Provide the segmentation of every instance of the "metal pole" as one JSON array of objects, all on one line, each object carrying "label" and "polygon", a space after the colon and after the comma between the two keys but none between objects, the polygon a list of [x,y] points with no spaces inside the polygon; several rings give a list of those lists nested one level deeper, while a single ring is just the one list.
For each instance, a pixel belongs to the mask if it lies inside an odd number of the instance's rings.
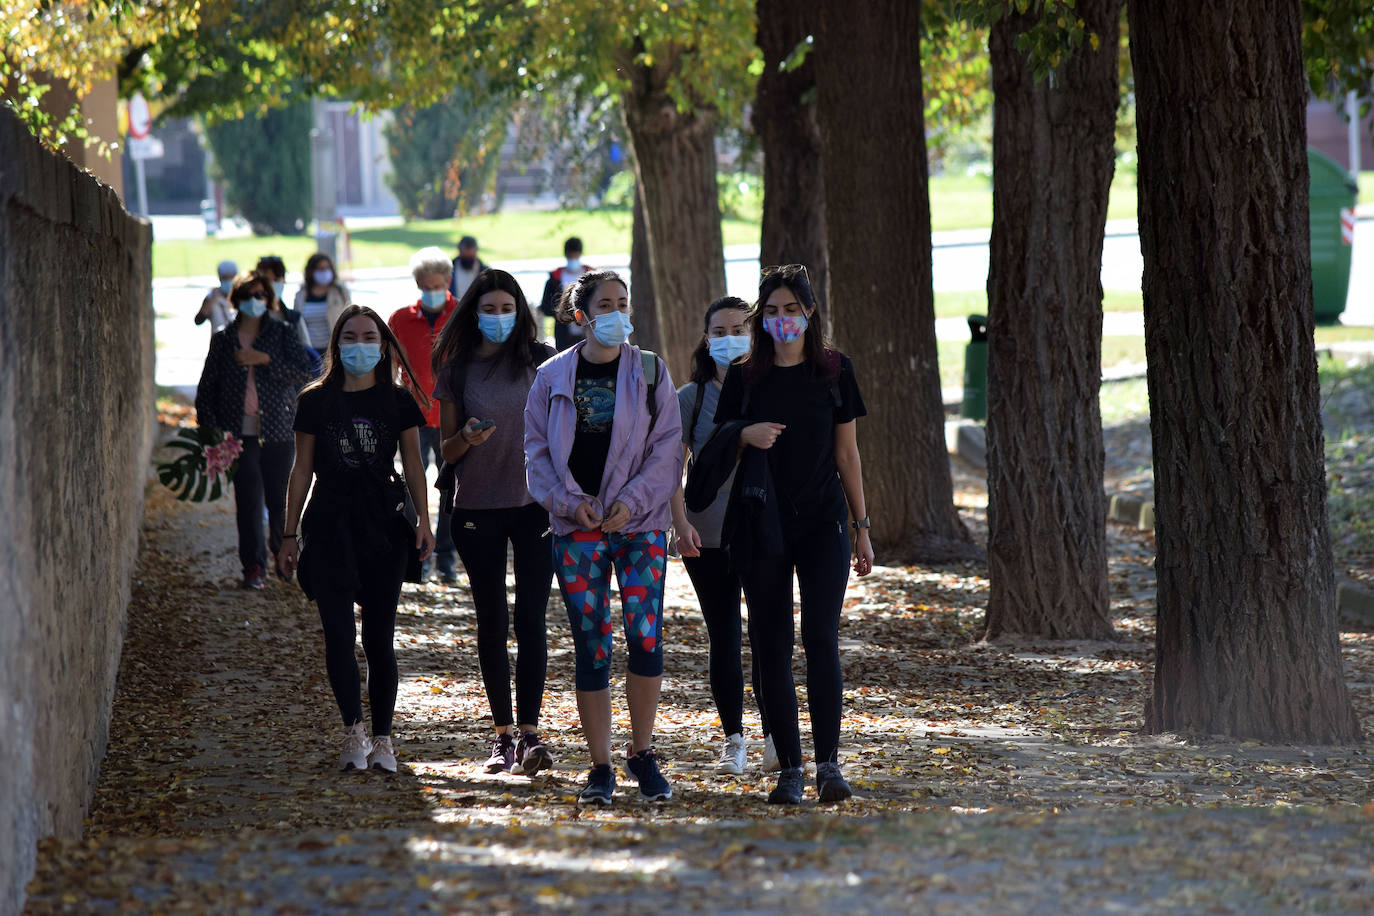
[{"label": "metal pole", "polygon": [[149,213],[146,184],[145,161],[141,158],[137,158],[134,162],[139,210],[139,214],[146,217]]},{"label": "metal pole", "polygon": [[1348,161],[1350,172],[1358,179],[1361,168],[1361,157],[1359,105],[1356,91],[1349,91],[1346,98],[1346,112],[1348,119]]}]

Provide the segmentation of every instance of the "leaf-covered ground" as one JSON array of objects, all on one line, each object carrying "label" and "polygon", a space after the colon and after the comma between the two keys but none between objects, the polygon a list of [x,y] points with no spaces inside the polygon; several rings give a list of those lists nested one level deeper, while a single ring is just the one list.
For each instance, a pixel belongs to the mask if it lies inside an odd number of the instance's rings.
[{"label": "leaf-covered ground", "polygon": [[[676,795],[667,805],[642,805],[625,775],[613,808],[581,811],[574,801],[588,763],[576,726],[566,623],[556,594],[549,613],[549,679],[542,730],[557,757],[553,773],[533,779],[482,773],[491,728],[476,667],[474,616],[464,588],[406,586],[397,642],[402,681],[395,729],[402,767],[398,776],[334,772],[340,726],[324,673],[318,619],[297,588],[273,581],[262,594],[238,590],[230,505],[185,506],[153,490],[106,757],[85,839],[44,843],[28,906],[31,913],[236,913],[549,911],[858,912],[1367,912],[1374,907],[1374,794],[1370,749],[1206,744],[1139,734],[1151,663],[1153,584],[1149,536],[1111,526],[1111,586],[1120,642],[991,646],[974,641],[988,592],[984,569],[971,564],[939,568],[887,568],[851,585],[841,631],[847,690],[841,759],[859,797],[840,807],[770,808],[755,746],[746,777],[712,774],[720,734],[706,683],[706,636],[681,567],[670,567],[666,678],[656,740]],[[1348,680],[1365,729],[1374,734],[1374,633],[1342,634]],[[959,467],[959,503],[978,537],[986,501],[978,476]],[[617,680],[618,735],[629,735]]]}]

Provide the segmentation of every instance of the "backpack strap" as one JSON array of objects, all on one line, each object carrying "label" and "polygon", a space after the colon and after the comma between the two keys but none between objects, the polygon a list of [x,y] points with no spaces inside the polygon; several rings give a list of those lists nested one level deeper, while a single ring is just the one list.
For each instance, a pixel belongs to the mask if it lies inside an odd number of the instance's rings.
[{"label": "backpack strap", "polygon": [[687,438],[690,444],[694,439],[696,426],[704,403],[705,384],[711,384],[708,382],[704,384],[697,382],[695,401],[690,424],[687,431]]},{"label": "backpack strap", "polygon": [[640,353],[643,371],[647,381],[647,404],[650,417],[650,432],[657,421],[658,411],[656,392],[659,379],[659,360],[657,354],[652,351],[641,349]]}]

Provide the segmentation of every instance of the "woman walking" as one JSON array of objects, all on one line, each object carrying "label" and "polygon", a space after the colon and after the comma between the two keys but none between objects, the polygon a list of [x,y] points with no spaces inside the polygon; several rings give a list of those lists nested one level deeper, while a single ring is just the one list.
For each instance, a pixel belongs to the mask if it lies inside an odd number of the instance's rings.
[{"label": "woman walking", "polygon": [[[397,366],[409,370],[402,348],[380,317],[370,309],[350,305],[335,326],[326,352],[323,375],[301,392],[296,417],[296,460],[291,472],[287,506],[287,530],[278,563],[288,573],[300,566],[300,585],[318,607],[324,633],[326,668],[345,729],[339,763],[341,770],[373,768],[396,772],[396,757],[390,734],[399,676],[392,642],[401,584],[415,550],[423,561],[433,548],[417,434],[425,420],[416,399],[427,406],[428,398],[393,383]],[[361,605],[362,641],[367,660],[372,736],[363,727],[359,673],[355,657],[354,603]],[[413,524],[399,509],[406,497],[393,466],[398,446],[403,460],[404,482],[417,515]],[[306,492],[312,494],[302,520]]]},{"label": "woman walking", "polygon": [[[854,420],[867,414],[849,358],[825,343],[805,267],[790,265],[763,271],[758,308],[752,320],[752,350],[746,358],[728,369],[716,413],[717,423],[740,423],[741,462],[730,498],[731,516],[755,515],[752,524],[729,524],[731,557],[748,602],[753,655],[781,770],[769,803],[800,804],[803,792],[802,759],[791,661],[794,642],[792,584],[794,571],[800,588],[800,618],[814,746],[818,800],[825,802],[845,800],[852,794],[837,762],[843,688],[838,643],[838,626],[852,552],[846,529],[846,504],[855,519],[854,569],[860,576],[870,573],[873,560]],[[777,517],[760,522],[758,505],[749,505],[760,479],[775,497],[767,504]]]},{"label": "woman walking", "polygon": [[[434,346],[435,397],[439,402],[443,460],[456,467],[453,505],[440,510],[450,519],[452,541],[467,575],[476,611],[478,660],[496,732],[486,770],[491,773],[509,771],[531,776],[552,766],[553,757],[537,733],[547,670],[546,615],[553,574],[553,553],[548,534],[548,513],[529,495],[524,472],[524,408],[538,368],[554,351],[537,340],[534,320],[517,280],[504,270],[486,269],[469,285]],[[515,581],[514,626],[517,648],[514,712],[507,641],[512,620],[506,594],[507,544],[513,553]]]},{"label": "woman walking", "polygon": [[611,703],[609,687],[613,628],[610,607],[610,576],[614,569],[621,593],[628,670],[626,691],[633,733],[626,765],[646,800],[671,798],[671,788],[659,770],[653,746],[653,731],[663,671],[662,618],[669,502],[681,479],[680,422],[671,381],[660,359],[628,343],[632,328],[627,284],[612,270],[583,273],[564,293],[559,320],[577,322],[586,338],[540,367],[525,408],[526,475],[530,493],[549,511],[554,537],[554,561],[573,636],[578,710],[593,765],[580,802],[610,805],[616,781],[611,765]]},{"label": "woman walking", "polygon": [[[742,663],[741,582],[731,567],[720,535],[733,479],[733,474],[719,489],[712,504],[702,512],[686,511],[681,490],[673,495],[672,513],[683,563],[695,589],[707,630],[709,645],[709,683],[726,738],[714,769],[722,775],[743,775],[747,750],[743,734],[744,681]],[[686,456],[699,453],[716,427],[715,415],[723,381],[730,363],[749,353],[749,304],[735,297],[724,297],[711,304],[705,314],[705,332],[693,356],[692,380],[677,390]],[[777,769],[777,759],[765,714],[760,705],[760,716],[765,739],[764,770]],[[757,703],[761,696],[757,664],[753,668],[753,688]]]},{"label": "woman walking", "polygon": [[344,311],[351,303],[347,288],[338,279],[332,257],[322,252],[316,252],[308,258],[303,273],[303,281],[294,298],[294,309],[301,314],[308,345],[321,353],[330,345],[333,330]]},{"label": "woman walking", "polygon": [[[230,323],[213,335],[197,390],[196,407],[199,426],[226,431],[244,442],[233,484],[243,588],[262,589],[269,550],[274,556],[282,544],[287,482],[293,456],[292,428],[297,394],[309,378],[310,362],[297,334],[284,323],[268,314],[274,295],[268,279],[256,273],[238,275],[232,282],[228,300],[236,312]],[[264,506],[267,514],[267,534],[264,538]]]}]

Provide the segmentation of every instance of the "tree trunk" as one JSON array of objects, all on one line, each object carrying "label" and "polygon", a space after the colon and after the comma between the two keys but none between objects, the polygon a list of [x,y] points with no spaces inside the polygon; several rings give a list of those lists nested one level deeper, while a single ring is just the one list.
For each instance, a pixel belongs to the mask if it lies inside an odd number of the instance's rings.
[{"label": "tree trunk", "polygon": [[1047,79],[1037,80],[1015,41],[1040,18],[1038,11],[1004,17],[993,26],[990,39],[994,91],[993,174],[994,217],[990,243],[988,422],[989,567],[991,586],[984,637],[1020,634],[1056,639],[1110,639],[1103,477],[1104,458],[1099,403],[1102,319],[1101,256],[1114,153],[1119,23],[1124,0],[1080,0],[1076,13],[1101,40],[1095,52],[1086,42]]},{"label": "tree trunk", "polygon": [[653,281],[651,262],[642,197],[637,181],[634,190],[632,241],[629,269],[632,287],[633,321],[635,329],[635,343],[645,349],[662,352],[662,346]]},{"label": "tree trunk", "polygon": [[661,349],[675,381],[690,375],[690,357],[700,334],[701,317],[709,303],[725,293],[724,257],[714,149],[715,112],[702,106],[686,112],[679,111],[666,88],[678,60],[659,58],[651,68],[638,63],[628,65],[632,86],[621,98],[632,147],[636,177],[642,194]]},{"label": "tree trunk", "polygon": [[870,417],[859,424],[867,505],[874,520],[873,539],[879,551],[912,559],[931,559],[969,552],[968,534],[953,505],[934,326],[929,198],[919,52],[920,4],[904,0],[871,0],[861,3],[824,0],[815,6],[814,60],[817,89],[817,116],[823,143],[822,163],[830,274],[829,299],[834,330],[840,348],[852,355]]},{"label": "tree trunk", "polygon": [[1359,740],[1360,728],[1343,681],[1326,502],[1323,442],[1313,336],[1301,9],[1297,0],[1130,0],[1128,6],[1138,109],[1140,234],[1144,263],[1143,289],[1155,478],[1158,608],[1154,689],[1146,710],[1146,730],[1223,735],[1261,740],[1333,743]]},{"label": "tree trunk", "polygon": [[762,145],[764,165],[764,190],[760,255],[761,265],[799,263],[806,264],[814,290],[824,310],[828,277],[820,135],[816,121],[814,98],[815,83],[814,64],[808,55],[802,66],[785,73],[779,67],[810,33],[809,15],[813,7],[810,0],[756,0],[757,43],[763,55],[764,69],[758,80],[751,124]]}]

